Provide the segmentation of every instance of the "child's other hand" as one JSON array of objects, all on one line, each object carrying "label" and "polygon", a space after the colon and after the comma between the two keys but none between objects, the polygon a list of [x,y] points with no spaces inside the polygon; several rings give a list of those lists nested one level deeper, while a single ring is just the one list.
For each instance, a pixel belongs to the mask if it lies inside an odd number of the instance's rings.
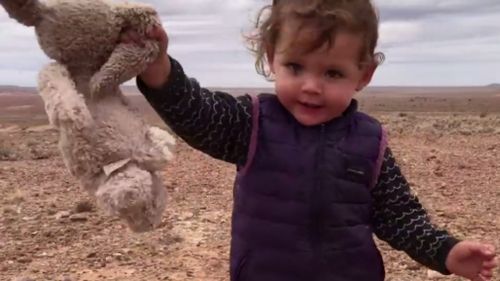
[{"label": "child's other hand", "polygon": [[155,25],[148,30],[145,37],[140,35],[132,29],[127,29],[123,31],[120,37],[120,43],[135,44],[144,48],[144,42],[147,40],[155,40],[159,42],[160,48],[160,52],[158,58],[151,63],[139,76],[146,85],[152,88],[159,88],[167,82],[171,67],[167,53],[168,43],[168,37],[166,32],[161,25]]},{"label": "child's other hand", "polygon": [[496,255],[494,246],[470,241],[461,241],[452,248],[447,257],[446,262],[447,269],[453,274],[475,281],[484,281],[491,280],[493,273],[493,269],[499,265],[495,257]]}]

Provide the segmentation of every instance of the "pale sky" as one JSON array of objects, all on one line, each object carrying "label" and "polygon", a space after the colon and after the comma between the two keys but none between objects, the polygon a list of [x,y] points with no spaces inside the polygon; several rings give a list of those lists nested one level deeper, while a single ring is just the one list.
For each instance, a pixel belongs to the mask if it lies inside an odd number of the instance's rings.
[{"label": "pale sky", "polygon": [[[500,83],[500,0],[374,0],[381,16],[380,39],[378,50],[385,53],[386,61],[377,71],[371,84],[377,86],[397,85],[402,86],[448,86],[485,85],[493,83]],[[246,50],[242,34],[249,31],[259,8],[272,0],[141,0],[152,5],[161,13],[163,24],[169,33],[170,41],[169,53],[180,61],[189,76],[194,77],[207,87],[267,87],[272,85],[255,72],[253,56]],[[37,73],[49,60],[38,47],[33,29],[21,25],[9,18],[0,7],[0,85],[12,85],[35,86]]]}]

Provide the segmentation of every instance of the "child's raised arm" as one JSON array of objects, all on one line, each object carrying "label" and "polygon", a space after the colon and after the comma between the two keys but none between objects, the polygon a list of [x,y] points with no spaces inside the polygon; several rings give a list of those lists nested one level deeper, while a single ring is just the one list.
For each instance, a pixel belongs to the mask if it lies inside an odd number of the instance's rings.
[{"label": "child's raised arm", "polygon": [[252,99],[249,95],[235,97],[227,93],[209,90],[201,87],[195,79],[190,79],[185,75],[181,66],[177,61],[171,58],[171,71],[168,82],[160,88],[149,88],[141,79],[137,80],[138,87],[149,102],[170,128],[190,145],[216,158],[235,164],[243,165],[246,160],[252,127]]},{"label": "child's raised arm", "polygon": [[121,43],[132,43],[140,46],[144,44],[145,40],[157,40],[160,45],[160,55],[155,61],[151,63],[145,71],[138,76],[137,83],[139,89],[155,110],[171,129],[191,146],[219,159],[235,164],[244,165],[249,145],[252,126],[252,99],[249,95],[235,97],[227,93],[209,90],[201,87],[197,81],[186,76],[181,65],[175,60],[168,56],[167,51],[169,39],[162,26],[153,26],[147,33],[147,38],[142,37],[131,29],[124,31],[120,39]]}]

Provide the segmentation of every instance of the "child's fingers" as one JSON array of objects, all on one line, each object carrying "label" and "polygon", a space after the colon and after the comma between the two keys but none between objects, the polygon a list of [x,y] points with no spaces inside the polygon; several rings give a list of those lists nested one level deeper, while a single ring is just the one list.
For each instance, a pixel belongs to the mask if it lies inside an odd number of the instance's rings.
[{"label": "child's fingers", "polygon": [[480,275],[482,275],[486,277],[492,277],[493,275],[493,270],[491,269],[482,269],[480,273]]},{"label": "child's fingers", "polygon": [[163,40],[165,36],[165,32],[162,27],[158,25],[151,26],[153,27],[148,28],[147,34],[149,38],[159,41],[161,41]]},{"label": "child's fingers", "polygon": [[492,259],[492,260],[485,261],[483,264],[483,267],[488,269],[492,269],[498,266],[498,261],[496,259]]},{"label": "child's fingers", "polygon": [[144,45],[143,40],[137,32],[131,30],[127,30],[123,32],[122,32],[119,39],[121,43],[129,44],[132,43],[142,46]]},{"label": "child's fingers", "polygon": [[483,254],[490,257],[494,257],[495,255],[495,247],[493,245],[487,244],[485,245],[483,245],[482,250]]},{"label": "child's fingers", "polygon": [[138,33],[134,31],[129,31],[131,32],[128,32],[131,39],[134,43],[138,45],[143,47],[144,45],[144,40]]},{"label": "child's fingers", "polygon": [[168,45],[168,37],[166,32],[162,26],[160,25],[155,25],[150,27],[149,27],[147,31],[147,37],[160,43],[160,47],[162,50],[166,50]]}]

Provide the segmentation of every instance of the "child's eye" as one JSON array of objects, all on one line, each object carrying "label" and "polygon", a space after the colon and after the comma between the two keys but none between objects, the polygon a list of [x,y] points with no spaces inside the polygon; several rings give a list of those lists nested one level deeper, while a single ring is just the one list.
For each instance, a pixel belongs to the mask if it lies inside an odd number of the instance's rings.
[{"label": "child's eye", "polygon": [[326,76],[330,78],[334,78],[339,79],[337,78],[342,78],[344,77],[343,73],[339,72],[341,71],[335,70],[329,70],[325,73],[325,77]]},{"label": "child's eye", "polygon": [[296,63],[286,63],[285,66],[288,69],[294,74],[297,74],[302,70],[302,66]]}]

